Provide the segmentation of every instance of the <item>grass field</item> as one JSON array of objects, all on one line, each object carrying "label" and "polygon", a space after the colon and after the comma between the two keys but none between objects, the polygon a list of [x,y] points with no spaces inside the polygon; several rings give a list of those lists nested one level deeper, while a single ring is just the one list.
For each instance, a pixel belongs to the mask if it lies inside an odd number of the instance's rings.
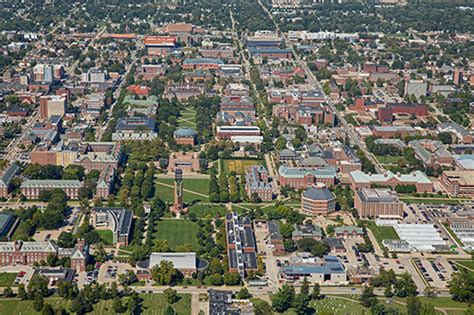
[{"label": "grass field", "polygon": [[[468,304],[459,302],[453,300],[449,297],[442,297],[430,298],[419,296],[418,299],[423,303],[428,303],[438,308],[459,308],[459,309],[464,311],[468,306]],[[403,303],[406,303],[406,298],[393,298],[397,301],[399,301]]]},{"label": "grass field", "polygon": [[397,164],[400,160],[404,158],[403,156],[390,156],[386,155],[388,156],[376,156],[377,160],[382,164]]},{"label": "grass field", "polygon": [[355,315],[360,315],[371,314],[369,310],[365,309],[359,302],[351,301],[334,297],[327,297],[327,298],[317,301],[312,302],[311,305],[313,306],[317,313],[324,313],[324,314],[328,313],[336,315],[344,315],[348,314]]},{"label": "grass field", "polygon": [[[205,202],[209,201],[208,196],[210,179],[184,179],[183,183],[184,193],[184,202],[189,203],[202,201]],[[166,202],[172,202],[174,197],[174,188],[169,186],[174,186],[173,179],[163,179],[159,178],[156,185],[157,192],[162,200]],[[159,183],[162,183],[166,185],[160,185]]]},{"label": "grass field", "polygon": [[207,216],[208,215],[212,215],[210,216],[215,217],[218,215],[222,217],[225,214],[226,210],[224,207],[211,205],[206,205],[197,204],[190,206],[188,209],[189,213],[194,213],[197,217],[202,218]]},{"label": "grass field", "polygon": [[197,249],[198,245],[196,235],[199,229],[198,225],[194,222],[188,220],[178,219],[166,219],[158,222],[156,228],[156,239],[164,239],[168,241],[169,246],[173,249],[177,246],[180,245],[190,244],[193,248],[193,249]]},{"label": "grass field", "polygon": [[459,265],[466,267],[472,270],[474,270],[474,261],[472,260],[454,260],[452,261]]},{"label": "grass field", "polygon": [[254,165],[263,165],[263,160],[255,159],[223,159],[222,162],[222,167],[221,171],[225,171],[223,172],[228,173],[234,171],[238,174],[236,175],[241,175],[245,174],[247,167]]},{"label": "grass field", "polygon": [[[183,183],[183,187],[188,190],[207,195],[209,192],[209,187],[210,179],[188,179],[184,178]],[[156,181],[169,185],[174,185],[174,180],[170,178],[160,178]]]},{"label": "grass field", "polygon": [[96,230],[96,231],[99,235],[101,239],[104,243],[106,245],[112,245],[113,243],[113,232],[110,230],[103,229],[105,230],[98,229],[100,230]]},{"label": "grass field", "polygon": [[399,237],[393,227],[387,226],[378,226],[374,223],[376,222],[368,221],[363,222],[365,223],[366,227],[370,229],[371,230],[380,246],[382,246],[382,240],[387,239],[399,239]]},{"label": "grass field", "polygon": [[[16,299],[0,299],[0,314],[21,314],[26,315],[41,314],[40,312],[36,312],[33,307],[33,301],[23,301]],[[168,304],[164,295],[162,294],[140,294],[140,296],[143,300],[142,307],[142,314],[147,315],[162,315],[167,307]],[[188,294],[178,294],[181,298],[178,302],[172,305],[176,313],[178,314],[191,315],[191,296]],[[102,300],[94,305],[94,310],[87,314],[96,315],[114,315],[115,313],[112,306],[112,300]],[[69,310],[70,301],[66,301],[61,298],[54,297],[45,299],[45,303],[49,303],[55,308],[61,307]]]},{"label": "grass field", "polygon": [[[159,196],[163,201],[168,202],[173,202],[174,194],[174,188],[157,184],[156,191]],[[209,201],[208,198],[188,191],[184,191],[184,193],[183,198],[185,203],[207,202]]]},{"label": "grass field", "polygon": [[196,126],[195,119],[196,113],[194,109],[190,108],[186,108],[186,109],[181,111],[180,113],[180,117],[178,119],[178,123],[179,127],[188,127],[195,128]]},{"label": "grass field", "polygon": [[3,272],[5,273],[0,273],[0,287],[5,287],[12,286],[13,283],[17,275],[17,273],[9,273]]}]

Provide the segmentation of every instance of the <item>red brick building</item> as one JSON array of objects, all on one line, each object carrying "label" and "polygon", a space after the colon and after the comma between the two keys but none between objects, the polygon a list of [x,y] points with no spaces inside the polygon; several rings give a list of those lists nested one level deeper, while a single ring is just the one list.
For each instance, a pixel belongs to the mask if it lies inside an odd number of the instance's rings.
[{"label": "red brick building", "polygon": [[324,185],[320,185],[315,187],[311,187],[301,194],[301,212],[307,215],[314,216],[323,215],[327,215],[335,211],[336,203],[336,198],[334,194],[328,189]]},{"label": "red brick building", "polygon": [[301,168],[297,168],[289,167],[282,165],[279,169],[279,181],[281,186],[289,186],[297,190],[302,189],[316,185],[318,183],[324,184],[328,187],[334,186],[336,178],[336,171],[334,167],[329,167],[309,170]]}]

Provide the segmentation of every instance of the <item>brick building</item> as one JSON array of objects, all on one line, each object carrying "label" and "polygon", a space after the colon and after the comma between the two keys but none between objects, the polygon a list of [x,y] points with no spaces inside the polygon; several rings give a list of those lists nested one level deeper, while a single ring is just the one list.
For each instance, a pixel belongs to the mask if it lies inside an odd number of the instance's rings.
[{"label": "brick building", "polygon": [[181,145],[187,145],[194,146],[197,134],[195,130],[191,128],[179,128],[178,129],[174,131],[174,137],[176,144]]},{"label": "brick building", "polygon": [[444,171],[440,177],[440,182],[447,193],[452,196],[459,197],[474,197],[474,171],[464,171]]},{"label": "brick building", "polygon": [[404,211],[403,208],[403,204],[398,198],[396,192],[388,189],[368,189],[364,188],[355,192],[354,201],[354,206],[361,218],[376,218],[382,216],[403,218]]},{"label": "brick building", "polygon": [[43,191],[48,191],[56,189],[60,189],[64,191],[69,199],[79,199],[79,190],[84,187],[84,183],[78,180],[33,180],[27,179],[21,184],[20,189],[22,195],[29,199],[38,199],[40,195]]},{"label": "brick building", "polygon": [[335,211],[336,203],[336,198],[334,194],[328,189],[324,185],[320,184],[315,187],[308,188],[306,191],[301,194],[301,212],[307,215],[314,216],[323,215],[327,215]]},{"label": "brick building", "polygon": [[246,171],[246,183],[245,187],[248,197],[252,199],[253,194],[257,194],[259,198],[263,201],[271,201],[273,198],[272,184],[269,182],[269,178],[268,171],[262,166],[258,165],[254,165],[248,167]]},{"label": "brick building", "polygon": [[409,174],[402,174],[398,173],[396,174],[390,171],[383,174],[367,174],[358,170],[350,173],[350,180],[353,190],[359,190],[365,188],[372,188],[373,185],[384,186],[390,187],[394,189],[397,185],[415,185],[417,193],[429,192],[433,192],[433,184],[429,178],[422,171],[416,171]]},{"label": "brick building", "polygon": [[336,171],[333,166],[329,166],[324,168],[314,169],[295,168],[282,165],[279,169],[279,181],[281,186],[289,186],[297,190],[302,189],[313,186],[317,183],[322,183],[329,187],[334,186],[336,178]]},{"label": "brick building", "polygon": [[32,265],[37,263],[46,262],[49,255],[56,255],[58,258],[71,257],[71,268],[72,268],[79,272],[85,272],[88,255],[84,242],[82,239],[77,242],[76,248],[60,248],[55,244],[49,241],[43,242],[38,242],[34,241],[30,242],[24,241],[0,242],[0,266],[25,265]]}]

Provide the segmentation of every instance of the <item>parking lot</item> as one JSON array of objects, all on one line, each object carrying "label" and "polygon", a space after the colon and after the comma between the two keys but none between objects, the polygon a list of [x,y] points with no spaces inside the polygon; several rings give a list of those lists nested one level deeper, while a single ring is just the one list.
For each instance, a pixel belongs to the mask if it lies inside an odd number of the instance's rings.
[{"label": "parking lot", "polygon": [[448,262],[444,257],[439,257],[435,259],[415,258],[414,262],[418,270],[423,276],[424,280],[431,286],[437,288],[443,289],[447,287],[447,285],[451,278],[452,273],[457,270],[456,266],[452,263]]}]

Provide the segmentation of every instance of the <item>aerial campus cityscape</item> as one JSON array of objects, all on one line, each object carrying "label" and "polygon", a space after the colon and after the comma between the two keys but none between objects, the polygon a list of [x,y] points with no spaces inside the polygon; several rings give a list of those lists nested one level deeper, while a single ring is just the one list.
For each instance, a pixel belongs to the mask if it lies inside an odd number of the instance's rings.
[{"label": "aerial campus cityscape", "polygon": [[0,2],[0,314],[184,314],[296,314],[343,315],[347,314],[474,315],[474,3],[469,0],[11,0]]}]

